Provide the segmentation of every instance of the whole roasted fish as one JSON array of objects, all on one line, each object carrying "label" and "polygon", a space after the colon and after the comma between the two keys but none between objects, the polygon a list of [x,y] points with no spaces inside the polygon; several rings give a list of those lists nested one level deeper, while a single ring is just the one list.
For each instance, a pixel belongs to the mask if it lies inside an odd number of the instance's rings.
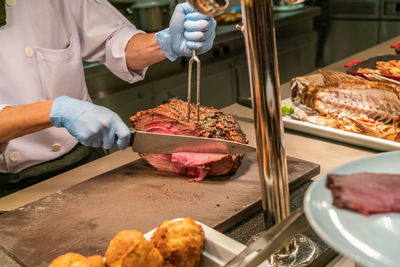
[{"label": "whole roasted fish", "polygon": [[291,87],[292,91],[291,97],[293,104],[304,104],[309,112],[317,112],[319,116],[315,123],[322,125],[353,132],[386,139],[400,141],[400,130],[398,126],[400,115],[400,85],[395,81],[385,80],[371,76],[371,80],[368,80],[337,71],[323,70],[319,70],[320,74],[316,74],[304,77],[299,77],[292,80]]},{"label": "whole roasted fish", "polygon": [[338,118],[345,117],[353,119],[361,119],[377,121],[387,123],[397,121],[400,116],[400,108],[399,85],[388,81],[373,81],[364,79],[337,71],[320,70],[321,76],[314,76],[295,78],[292,81],[292,101],[303,104],[322,115],[338,117]]}]

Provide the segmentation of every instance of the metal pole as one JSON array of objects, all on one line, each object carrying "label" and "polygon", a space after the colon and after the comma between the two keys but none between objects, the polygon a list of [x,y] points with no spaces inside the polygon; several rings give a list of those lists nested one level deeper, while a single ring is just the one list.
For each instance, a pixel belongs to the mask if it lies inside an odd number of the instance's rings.
[{"label": "metal pole", "polygon": [[[241,0],[244,27],[238,27],[243,31],[245,39],[247,59],[249,68],[250,80],[258,155],[258,159],[264,219],[266,229],[280,222],[290,215],[288,178],[286,156],[284,147],[283,126],[281,118],[281,110],[280,87],[274,23],[272,9],[272,0]],[[303,266],[311,262],[315,256],[315,247],[312,241],[303,236],[298,236],[277,253],[270,257],[269,262],[271,266]],[[211,15],[216,15],[222,12],[228,6],[229,0],[188,0],[195,8],[204,14]],[[305,0],[284,0],[296,3]]]},{"label": "metal pole", "polygon": [[272,0],[242,0],[242,7],[246,48],[247,59],[249,68],[251,92],[252,98],[256,137],[258,152],[258,159],[262,196],[262,201],[265,223],[265,227],[267,228],[280,222],[290,214],[289,203],[289,192],[286,156],[284,147],[283,126],[281,118],[280,87],[276,46],[274,24],[272,13]]},{"label": "metal pole", "polygon": [[[286,155],[284,146],[283,125],[281,117],[281,97],[274,22],[273,17],[273,0],[241,0],[243,20],[243,31],[245,39],[247,60],[249,69],[250,82],[258,155],[258,160],[262,198],[262,203],[265,227],[267,229],[283,220],[290,215],[288,177]],[[315,246],[311,240],[304,236],[300,235],[291,240],[285,247],[269,258],[269,266],[303,266],[312,262],[316,254]]]}]

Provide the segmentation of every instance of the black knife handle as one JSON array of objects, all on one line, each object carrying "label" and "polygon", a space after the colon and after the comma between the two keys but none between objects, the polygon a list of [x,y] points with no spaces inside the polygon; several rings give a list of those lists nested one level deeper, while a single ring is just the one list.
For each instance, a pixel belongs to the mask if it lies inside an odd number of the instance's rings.
[{"label": "black knife handle", "polygon": [[136,129],[133,127],[129,127],[130,133],[130,141],[129,146],[132,146],[133,144],[133,139],[136,132]]},{"label": "black knife handle", "polygon": [[[130,133],[130,139],[129,146],[132,146],[133,142],[133,138],[136,132],[136,129],[133,127],[129,127]],[[119,140],[118,139],[118,137],[115,133],[115,141]]]}]

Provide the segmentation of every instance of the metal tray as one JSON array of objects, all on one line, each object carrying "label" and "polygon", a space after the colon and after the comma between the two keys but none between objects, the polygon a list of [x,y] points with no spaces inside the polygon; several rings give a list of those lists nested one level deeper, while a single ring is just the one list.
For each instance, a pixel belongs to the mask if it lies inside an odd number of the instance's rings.
[{"label": "metal tray", "polygon": [[[200,225],[202,226],[205,233],[205,245],[201,257],[201,267],[220,267],[224,266],[227,262],[237,255],[246,248],[246,246],[238,242],[206,225],[196,221]],[[149,240],[154,232],[158,228],[154,228],[154,229],[144,234],[145,238]],[[183,218],[177,218],[173,220],[183,220]]]},{"label": "metal tray", "polygon": [[[376,67],[376,62],[379,61],[400,60],[400,55],[380,55],[364,60],[354,60],[344,65],[348,69],[345,71],[349,74],[359,76],[365,78],[366,78],[363,73],[357,72],[358,68],[368,68],[375,69]],[[381,76],[395,80],[400,81],[400,77],[396,76],[388,75],[379,75]]]}]

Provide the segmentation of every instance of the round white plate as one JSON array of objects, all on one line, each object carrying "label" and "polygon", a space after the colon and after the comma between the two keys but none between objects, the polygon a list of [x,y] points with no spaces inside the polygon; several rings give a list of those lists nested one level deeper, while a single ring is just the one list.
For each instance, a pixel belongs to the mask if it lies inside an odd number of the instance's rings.
[{"label": "round white plate", "polygon": [[[325,173],[310,185],[305,195],[304,208],[308,221],[315,232],[330,246],[339,253],[346,256],[359,263],[365,266],[400,266],[400,213],[395,213],[377,214],[366,216],[356,212],[336,208],[332,203],[331,191],[325,187],[327,177]],[[383,153],[348,163],[332,170],[328,173],[345,174],[349,174],[361,172],[392,173],[400,174],[400,151]]]}]

